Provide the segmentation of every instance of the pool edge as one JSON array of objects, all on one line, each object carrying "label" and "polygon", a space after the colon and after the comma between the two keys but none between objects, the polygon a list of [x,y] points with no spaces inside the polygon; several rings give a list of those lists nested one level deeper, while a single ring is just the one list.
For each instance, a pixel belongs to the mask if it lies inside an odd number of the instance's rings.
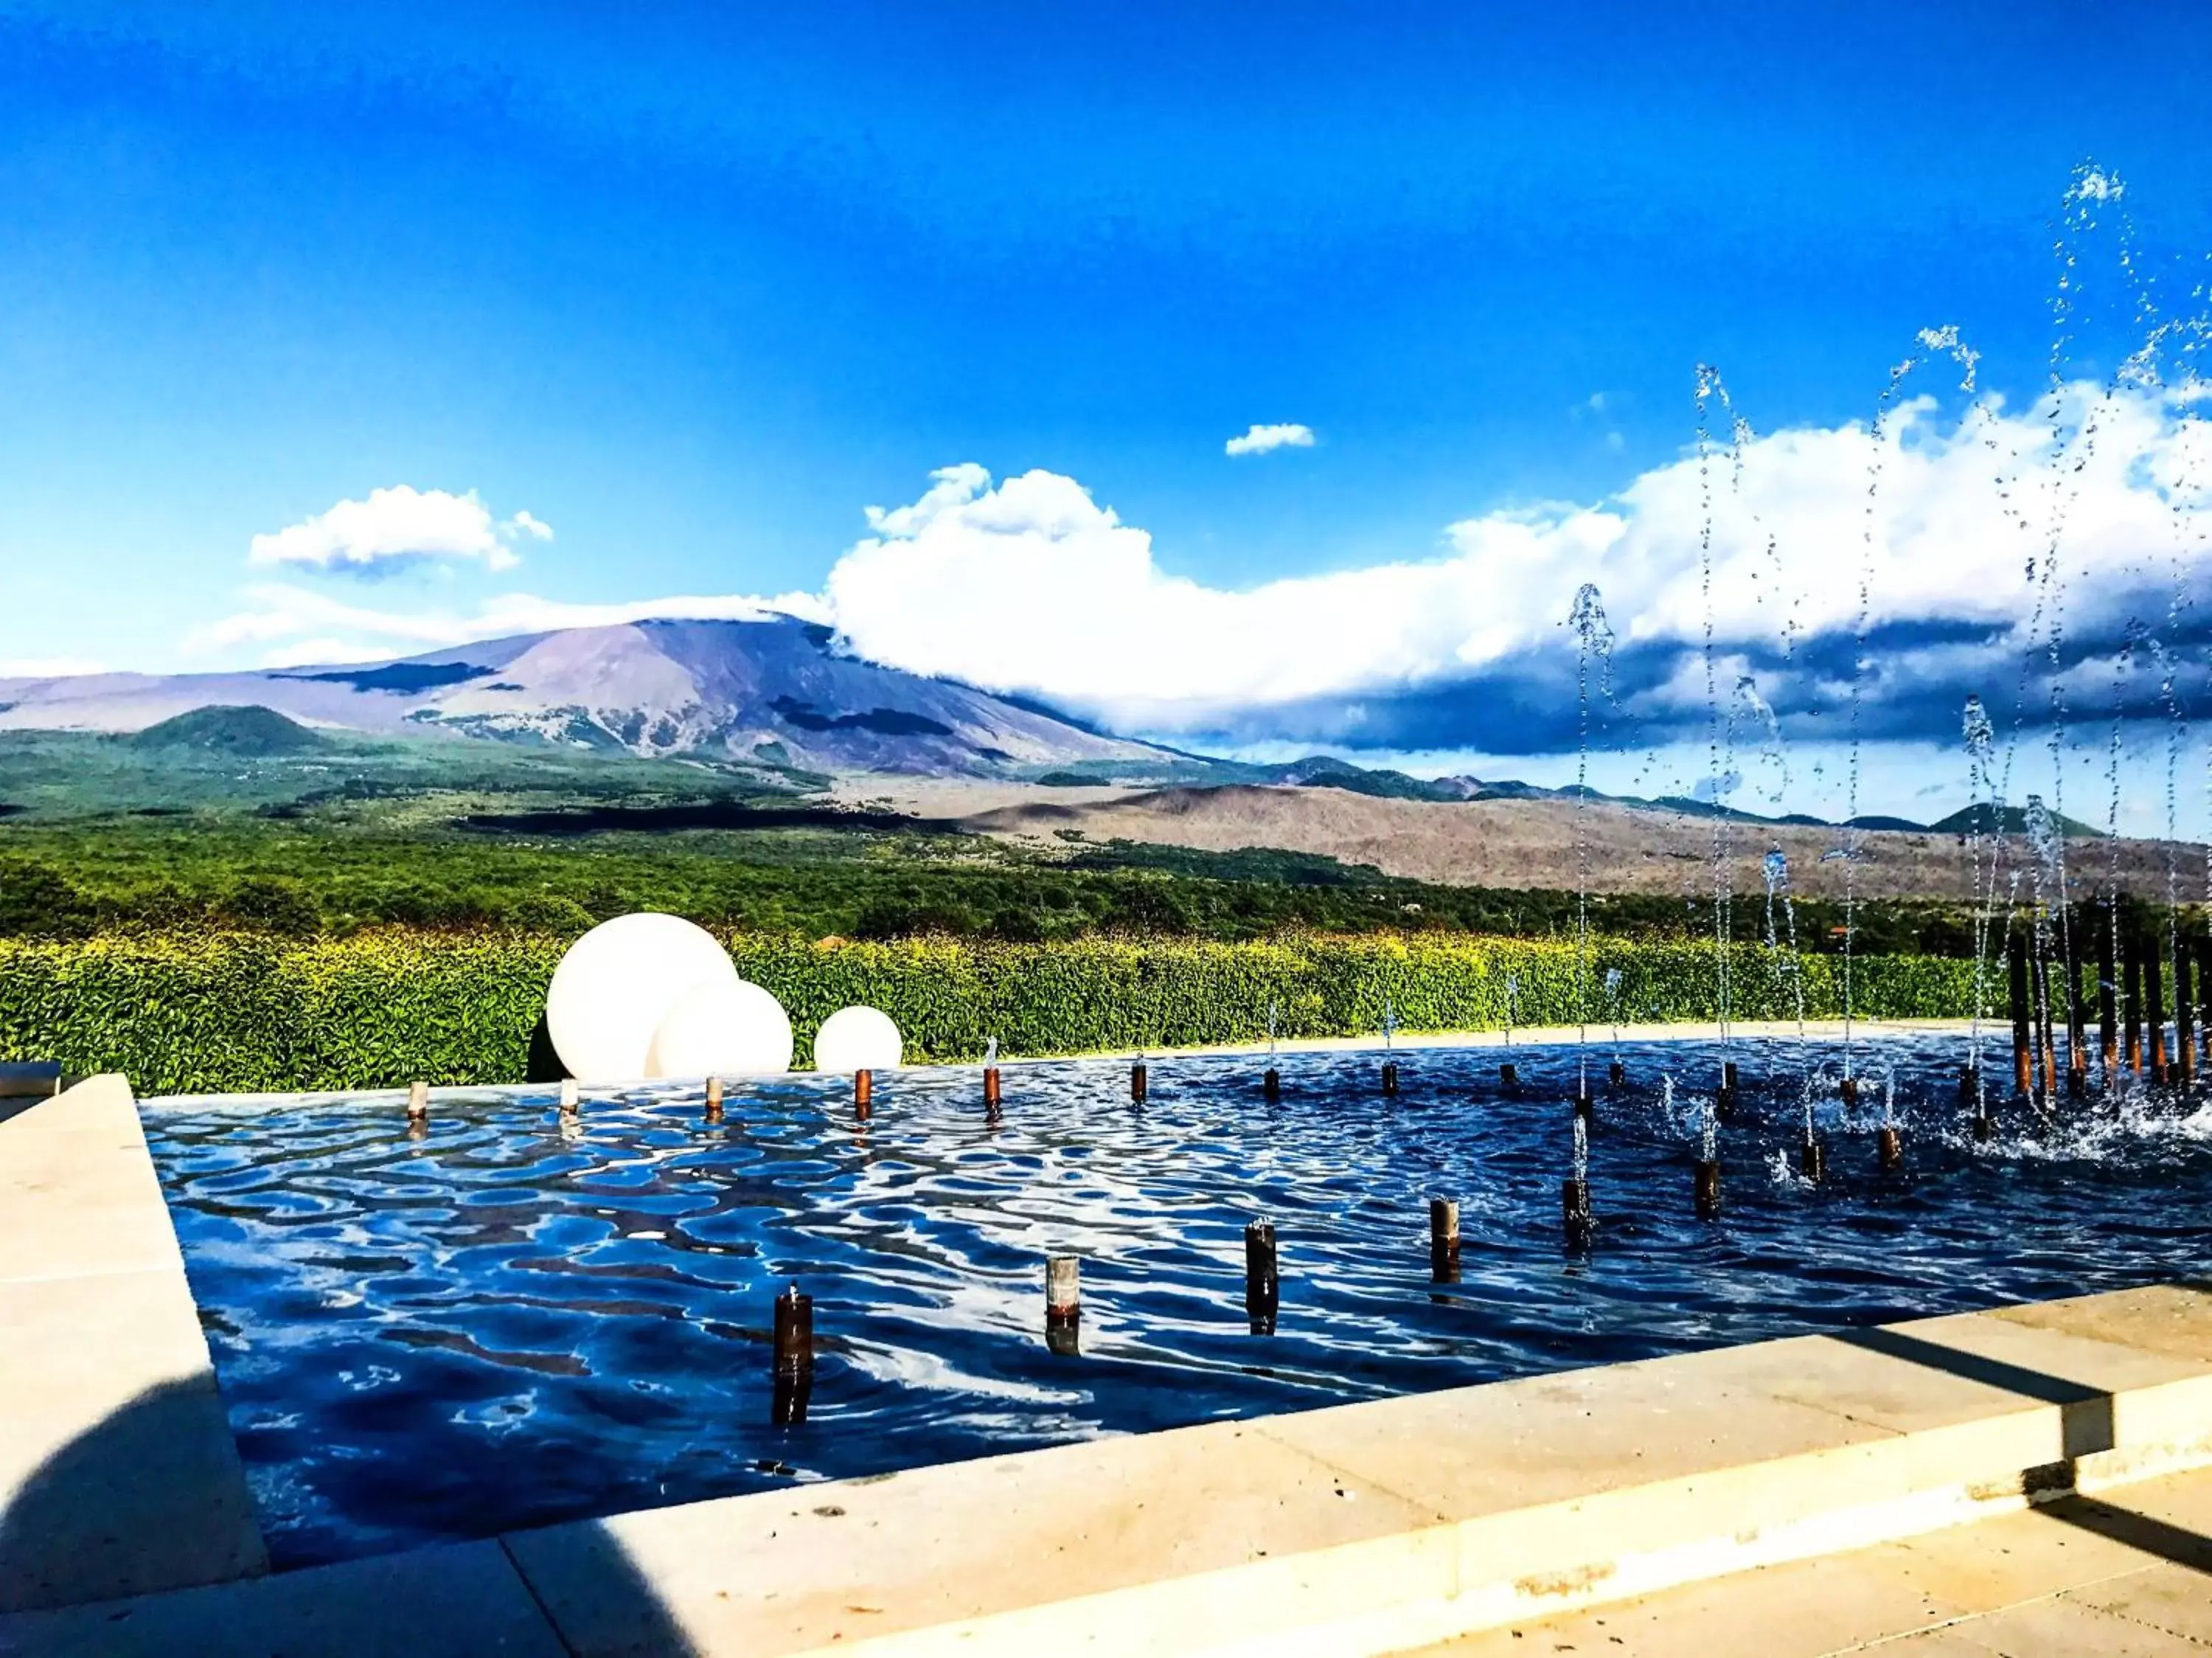
[{"label": "pool edge", "polygon": [[93,1077],[0,1123],[0,1612],[15,1612],[222,1582],[264,1574],[268,1562],[171,1219],[127,1080],[114,1075]]}]

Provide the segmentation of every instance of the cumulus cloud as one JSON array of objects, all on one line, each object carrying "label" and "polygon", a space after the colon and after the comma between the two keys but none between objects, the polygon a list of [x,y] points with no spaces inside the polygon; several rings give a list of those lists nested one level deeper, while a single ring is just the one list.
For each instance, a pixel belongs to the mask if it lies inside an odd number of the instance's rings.
[{"label": "cumulus cloud", "polygon": [[525,538],[541,541],[551,539],[552,529],[526,510],[498,523],[473,491],[463,495],[403,485],[373,490],[365,500],[343,499],[325,511],[279,531],[252,537],[248,561],[254,565],[293,565],[325,570],[365,571],[398,563],[434,559],[480,560],[493,572],[513,569],[520,561],[509,544]]},{"label": "cumulus cloud", "polygon": [[2062,618],[2061,663],[2085,691],[2118,673],[2117,646],[2131,617],[2163,624],[2177,558],[2186,588],[2212,577],[2212,442],[2180,395],[2071,387],[2018,413],[1990,397],[1946,424],[1928,399],[1905,402],[1877,433],[1863,424],[1784,430],[1650,469],[1611,500],[1488,513],[1450,525],[1431,556],[1229,591],[1164,568],[1150,538],[1069,478],[1042,470],[996,482],[975,465],[945,468],[912,506],[869,513],[871,532],[837,563],[826,589],[837,626],[861,655],[1000,690],[1039,693],[1128,729],[1255,741],[1270,736],[1412,748],[1453,746],[1534,753],[1572,743],[1575,661],[1564,624],[1578,585],[1596,582],[1620,637],[1613,666],[1623,713],[1655,735],[1694,728],[1705,716],[1703,636],[1709,615],[1700,551],[1711,538],[1711,622],[1722,690],[1747,676],[1794,732],[1839,729],[1850,701],[1863,582],[1870,663],[1859,716],[1869,735],[1928,735],[1952,726],[1968,689],[2002,706]]},{"label": "cumulus cloud", "polygon": [[1224,453],[1231,457],[1267,453],[1280,448],[1310,448],[1316,444],[1316,434],[1308,425],[1294,424],[1254,424],[1243,435],[1228,439],[1224,445]]}]

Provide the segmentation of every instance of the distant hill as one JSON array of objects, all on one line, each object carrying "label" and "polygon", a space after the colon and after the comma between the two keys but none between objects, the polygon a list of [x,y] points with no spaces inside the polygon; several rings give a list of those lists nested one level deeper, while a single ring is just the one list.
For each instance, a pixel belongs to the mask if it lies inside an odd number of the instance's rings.
[{"label": "distant hill", "polygon": [[1048,787],[1139,786],[1143,787],[1213,787],[1285,785],[1331,788],[1376,797],[1431,801],[1459,801],[1471,798],[1480,784],[1465,778],[1424,779],[1395,770],[1369,768],[1332,756],[1316,754],[1280,764],[1262,764],[1217,759],[1179,751],[1166,751],[1170,758],[1153,765],[1106,763],[1058,768],[1034,780]]},{"label": "distant hill", "polygon": [[276,710],[257,705],[210,705],[195,709],[139,730],[127,740],[133,747],[146,750],[187,751],[252,758],[265,758],[319,752],[331,746],[324,737]]},{"label": "distant hill", "polygon": [[[783,615],[751,621],[659,620],[518,636],[384,662],[185,676],[112,674],[58,679],[0,680],[0,729],[155,733],[204,712],[216,722],[205,742],[217,742],[241,707],[285,722],[386,735],[414,731],[647,758],[700,759],[829,774],[887,772],[940,777],[1026,777],[1067,765],[1173,767],[1183,762],[1172,750],[1114,737],[967,686],[873,664],[839,651],[830,630]],[[256,741],[242,726],[234,741]]]},{"label": "distant hill", "polygon": [[[1990,833],[1994,829],[2007,835],[2026,834],[2028,817],[2025,807],[2008,807],[1997,813],[1986,802],[1979,802],[1952,814],[1929,826],[1932,831],[1947,834]],[[2064,836],[2069,838],[2103,838],[2105,832],[2076,819],[2061,814],[2055,819]]]}]

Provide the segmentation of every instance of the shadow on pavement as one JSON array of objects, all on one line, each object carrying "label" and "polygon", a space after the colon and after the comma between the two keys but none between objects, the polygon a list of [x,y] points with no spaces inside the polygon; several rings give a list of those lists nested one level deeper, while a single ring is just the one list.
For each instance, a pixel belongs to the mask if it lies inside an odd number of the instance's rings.
[{"label": "shadow on pavement", "polygon": [[557,1658],[584,1653],[696,1658],[696,1649],[655,1593],[611,1538],[585,1525],[568,1528],[593,1539],[578,1563],[588,1568],[556,1586],[586,1638],[556,1630],[543,1602],[501,1539],[461,1542],[270,1575],[228,1431],[210,1432],[210,1408],[221,1422],[219,1400],[205,1380],[167,1384],[143,1393],[50,1455],[0,1507],[0,1655],[9,1658],[171,1658],[187,1654],[217,1658],[436,1658],[476,1653]]}]

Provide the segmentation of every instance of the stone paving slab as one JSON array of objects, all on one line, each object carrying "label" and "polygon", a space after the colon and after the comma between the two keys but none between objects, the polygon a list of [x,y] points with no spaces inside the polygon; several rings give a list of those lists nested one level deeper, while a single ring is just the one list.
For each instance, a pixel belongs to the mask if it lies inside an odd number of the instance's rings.
[{"label": "stone paving slab", "polygon": [[265,1569],[235,1448],[182,1274],[151,1271],[0,1283],[0,1609],[56,1604],[228,1579]]},{"label": "stone paving slab", "polygon": [[2198,1472],[2139,1483],[2097,1500],[2075,1498],[1888,1544],[1729,1576],[1559,1618],[1515,1624],[1420,1649],[1405,1658],[1543,1658],[1559,1653],[1630,1652],[1642,1658],[1830,1658],[1868,1651],[1907,1658],[2081,1658],[2082,1655],[2203,1653],[2212,1640],[2212,1472]]},{"label": "stone paving slab", "polygon": [[160,1269],[182,1275],[182,1257],[128,1085],[120,1076],[95,1079],[0,1123],[0,1281]]},{"label": "stone paving slab", "polygon": [[[811,1652],[907,1631],[955,1626],[1031,1605],[1089,1600],[1088,1637],[1099,1651],[1154,1650],[1167,1628],[1209,1645],[1241,1633],[1243,1597],[1217,1598],[1212,1575],[1231,1570],[1266,1593],[1290,1624],[1343,1588],[1341,1572],[1412,1599],[1449,1594],[1453,1551],[1449,1535],[1423,1507],[1304,1457],[1244,1425],[1221,1423],[917,1470],[890,1477],[693,1504],[509,1537],[510,1550],[574,1650],[588,1653],[647,1651],[639,1624],[671,1617],[701,1652]],[[1157,1604],[1106,1604],[1132,1583],[1164,1586]]]},{"label": "stone paving slab", "polygon": [[2195,1642],[2159,1628],[2107,1612],[2067,1595],[2006,1610],[1897,1643],[1899,1653],[1916,1658],[1930,1652],[1956,1653],[1972,1658],[2204,1658],[2204,1649]]},{"label": "stone paving slab", "polygon": [[2130,1348],[2203,1363],[2212,1362],[2212,1283],[2185,1283],[1999,1308],[1986,1316],[2003,1324],[2059,1330]]},{"label": "stone paving slab", "polygon": [[567,1658],[567,1654],[497,1542],[485,1541],[397,1554],[127,1601],[0,1618],[0,1658]]},{"label": "stone paving slab", "polygon": [[266,1558],[174,1234],[127,1083],[118,1076],[92,1080],[0,1124],[0,1612],[63,1606],[238,1578],[266,1571]]},{"label": "stone paving slab", "polygon": [[2212,1577],[2206,1566],[2168,1564],[2071,1591],[2066,1598],[2212,1649]]}]

